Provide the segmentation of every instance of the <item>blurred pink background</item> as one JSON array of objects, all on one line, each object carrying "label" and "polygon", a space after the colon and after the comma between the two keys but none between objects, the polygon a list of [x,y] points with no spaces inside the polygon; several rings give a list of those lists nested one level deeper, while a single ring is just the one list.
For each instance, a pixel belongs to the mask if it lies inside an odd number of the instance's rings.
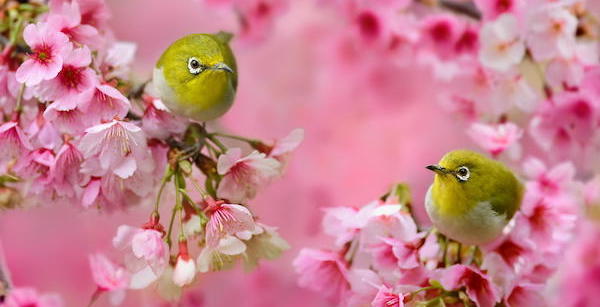
[{"label": "blurred pink background", "polygon": [[[422,198],[433,176],[423,167],[437,161],[448,149],[471,147],[458,120],[441,108],[435,100],[439,89],[423,70],[415,66],[400,68],[372,59],[367,70],[360,70],[351,77],[335,63],[344,57],[361,62],[368,47],[348,55],[338,42],[350,29],[326,8],[315,7],[314,1],[290,1],[291,5],[275,26],[267,41],[253,45],[234,43],[240,74],[239,90],[235,105],[219,124],[222,130],[265,139],[280,138],[297,126],[306,129],[305,141],[293,155],[285,176],[268,187],[251,206],[264,223],[276,226],[292,247],[280,260],[264,263],[256,272],[245,274],[241,268],[201,276],[193,288],[187,290],[189,302],[204,301],[204,306],[329,306],[321,296],[296,286],[296,276],[290,263],[302,247],[326,247],[330,240],[319,235],[321,208],[331,206],[360,206],[381,195],[393,183],[403,181],[412,185],[416,209],[423,220]],[[111,240],[119,224],[137,225],[144,222],[149,211],[148,207],[138,207],[128,212],[107,214],[84,210],[70,204],[4,212],[0,216],[0,234],[16,286],[32,286],[43,292],[59,292],[70,306],[84,306],[95,289],[88,266],[87,254],[97,251],[112,251]],[[117,39],[136,43],[138,47],[134,68],[137,78],[143,80],[149,77],[153,63],[168,44],[183,35],[196,32],[215,32],[219,30],[236,30],[236,17],[227,11],[205,6],[199,1],[185,0],[108,0],[113,16],[110,23]],[[159,306],[157,298],[150,292],[129,291],[124,306]],[[103,297],[94,306],[109,306],[107,298]],[[200,306],[200,302],[186,306]]]}]

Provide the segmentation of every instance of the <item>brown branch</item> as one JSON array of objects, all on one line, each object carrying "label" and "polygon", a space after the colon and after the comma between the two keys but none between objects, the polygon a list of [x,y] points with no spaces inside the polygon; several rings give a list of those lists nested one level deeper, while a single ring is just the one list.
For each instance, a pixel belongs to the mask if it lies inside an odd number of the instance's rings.
[{"label": "brown branch", "polygon": [[439,0],[438,5],[443,8],[457,13],[462,14],[477,20],[481,20],[481,12],[477,8],[473,2],[459,2],[448,0]]}]

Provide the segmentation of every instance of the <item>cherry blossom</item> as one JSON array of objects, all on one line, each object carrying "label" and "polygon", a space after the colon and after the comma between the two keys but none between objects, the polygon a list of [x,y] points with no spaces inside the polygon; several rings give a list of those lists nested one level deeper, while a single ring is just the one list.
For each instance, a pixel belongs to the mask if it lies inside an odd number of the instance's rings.
[{"label": "cherry blossom", "polygon": [[131,287],[136,289],[143,288],[156,280],[162,273],[168,261],[167,245],[162,239],[162,233],[153,229],[147,229],[137,228],[126,225],[122,225],[118,228],[117,233],[113,239],[113,245],[117,248],[125,251],[125,257],[127,265],[133,273],[131,277]]},{"label": "cherry blossom", "polygon": [[6,154],[2,155],[3,159],[12,158],[16,156],[19,156],[23,153],[28,151],[32,149],[32,147],[27,137],[26,137],[17,123],[13,121],[9,121],[0,125],[0,144],[2,148],[4,148]]},{"label": "cherry blossom", "polygon": [[120,304],[125,297],[125,289],[129,287],[130,275],[124,268],[117,265],[110,261],[107,257],[102,254],[92,254],[89,258],[92,275],[94,281],[98,287],[99,291],[105,291],[110,292],[111,302],[115,305]]},{"label": "cherry blossom", "polygon": [[520,62],[525,54],[525,47],[520,35],[518,21],[514,15],[510,14],[503,14],[494,21],[486,24],[482,27],[480,34],[481,42],[481,48],[479,54],[479,59],[484,66],[500,71],[506,71],[513,67]]},{"label": "cherry blossom", "polygon": [[131,177],[138,169],[143,170],[151,169],[153,165],[148,165],[147,159],[149,154],[144,134],[139,126],[123,121],[114,120],[107,123],[97,125],[87,129],[78,147],[86,160],[85,166],[90,167],[86,172],[92,174],[97,173],[102,174],[107,171],[111,172],[123,179]]},{"label": "cherry blossom", "polygon": [[309,288],[322,293],[328,298],[335,302],[340,302],[345,296],[350,288],[347,278],[347,264],[343,258],[335,252],[325,251],[310,249],[302,249],[297,257],[293,262],[296,272],[300,274],[298,282],[301,286]]},{"label": "cherry blossom", "polygon": [[530,30],[527,38],[528,46],[537,61],[548,60],[560,56],[565,57],[569,57],[573,54],[575,47],[575,33],[577,25],[577,18],[570,13],[567,9],[554,5],[548,5],[542,7],[533,14],[528,27]]},{"label": "cherry blossom", "polygon": [[65,2],[60,7],[54,6],[46,20],[49,28],[54,31],[63,33],[69,37],[72,41],[91,46],[99,46],[101,43],[102,36],[100,36],[96,28],[90,25],[85,24],[81,24],[82,16],[80,10],[80,6],[78,1],[72,1],[71,3]]},{"label": "cherry blossom", "polygon": [[224,176],[217,192],[219,196],[230,201],[238,203],[243,203],[252,198],[256,195],[257,190],[274,178],[279,175],[280,164],[277,160],[268,157],[263,153],[255,151],[244,157],[243,158],[240,148],[234,148],[229,150],[223,155],[219,157],[217,168],[219,174]]},{"label": "cherry blossom", "polygon": [[208,213],[209,219],[206,226],[206,241],[208,247],[215,247],[224,236],[234,234],[243,231],[252,231],[256,227],[251,213],[246,207],[235,204],[228,204],[221,202],[210,201],[208,205]]},{"label": "cherry blossom", "polygon": [[88,94],[86,98],[90,98],[82,101],[79,105],[80,111],[87,113],[88,122],[95,123],[100,123],[110,121],[115,118],[125,118],[130,107],[130,102],[124,95],[112,86],[105,84],[95,84],[95,88],[91,89],[93,96]]},{"label": "cherry blossom", "polygon": [[463,265],[454,265],[454,266],[438,271],[441,277],[440,281],[444,288],[449,290],[461,287],[466,287],[466,293],[478,306],[487,307],[493,307],[499,299],[494,286],[485,275],[475,268]]},{"label": "cherry blossom", "polygon": [[480,123],[473,123],[467,132],[476,143],[494,156],[498,155],[511,147],[518,145],[517,142],[523,135],[523,131],[515,124],[511,122],[493,126]]},{"label": "cherry blossom", "polygon": [[503,14],[508,13],[513,14],[518,16],[520,12],[524,7],[525,1],[521,0],[475,0],[474,2],[482,13],[484,18],[491,20],[495,19]]},{"label": "cherry blossom", "polygon": [[16,78],[20,83],[24,83],[28,86],[38,85],[42,80],[50,80],[56,77],[62,68],[63,60],[71,49],[71,45],[67,36],[59,32],[54,32],[42,23],[28,25],[23,32],[23,37],[32,50],[30,58],[23,63],[16,72]]},{"label": "cherry blossom", "polygon": [[79,172],[81,164],[83,160],[83,155],[78,150],[75,145],[68,141],[65,142],[57,153],[54,159],[54,163],[50,165],[49,176],[51,181],[50,185],[53,186],[55,191],[58,195],[71,197],[75,196],[76,188],[83,182],[83,175]]},{"label": "cherry blossom", "polygon": [[40,295],[35,289],[31,288],[23,287],[15,288],[10,290],[8,295],[2,305],[4,307],[25,307],[29,306],[46,307],[60,307],[64,306],[63,302],[59,296],[54,294],[44,294]]}]

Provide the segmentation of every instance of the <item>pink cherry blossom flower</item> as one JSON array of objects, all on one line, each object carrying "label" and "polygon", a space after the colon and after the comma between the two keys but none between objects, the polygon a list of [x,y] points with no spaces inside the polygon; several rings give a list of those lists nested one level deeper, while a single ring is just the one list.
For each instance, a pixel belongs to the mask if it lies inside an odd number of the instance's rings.
[{"label": "pink cherry blossom flower", "polygon": [[377,294],[377,293],[381,287],[388,287],[383,284],[382,278],[376,272],[371,269],[363,269],[353,268],[348,271],[347,277],[350,287],[351,294],[347,301],[347,306],[369,306]]},{"label": "pink cherry blossom flower", "polygon": [[496,290],[486,275],[477,269],[469,266],[467,266],[458,264],[438,271],[440,281],[443,287],[448,290],[454,290],[462,287],[466,287],[466,292],[469,298],[475,302],[479,307],[493,307],[499,300]]},{"label": "pink cherry blossom flower", "polygon": [[[106,22],[110,16],[110,13],[104,0],[74,0],[71,2],[77,2],[79,6],[81,15],[81,24],[88,25],[92,26],[98,29],[102,29],[106,26]],[[50,0],[49,2],[50,10],[56,12],[62,10],[62,4],[70,2],[67,0]]]},{"label": "pink cherry blossom flower", "polygon": [[56,101],[50,104],[46,109],[43,115],[47,121],[51,122],[58,131],[69,134],[79,134],[85,130],[89,121],[86,114],[77,106],[77,101],[86,100],[90,98],[91,91],[86,91],[77,97],[77,99]]},{"label": "pink cherry blossom flower", "polygon": [[529,192],[525,197],[521,207],[522,217],[524,218],[522,227],[528,230],[530,238],[537,243],[537,247],[541,250],[553,249],[557,252],[567,240],[570,239],[570,234],[575,225],[576,216],[574,212],[577,207],[577,202],[567,194],[552,196],[541,197],[537,194]]},{"label": "pink cherry blossom flower", "polygon": [[79,106],[82,112],[88,113],[86,123],[93,123],[97,124],[113,120],[115,118],[124,119],[129,110],[130,104],[129,100],[115,88],[106,84],[96,84],[94,89],[92,90],[93,94],[90,99],[84,99]]},{"label": "pink cherry blossom flower", "polygon": [[287,241],[282,238],[277,231],[278,228],[258,223],[257,226],[253,232],[247,234],[245,238],[238,233],[235,236],[244,240],[244,244],[246,244],[246,249],[244,252],[243,257],[246,269],[249,270],[256,268],[261,259],[271,260],[279,258],[284,251],[290,249],[290,246]]},{"label": "pink cherry blossom flower", "polygon": [[20,85],[17,81],[15,75],[17,74],[13,71],[10,71],[8,65],[0,65],[0,110],[4,110],[5,113],[9,113],[13,111],[16,105],[16,98],[18,95]]},{"label": "pink cherry blossom flower", "polygon": [[194,260],[189,256],[187,248],[187,241],[179,241],[179,247],[180,249],[177,258],[173,274],[173,280],[174,284],[180,287],[187,285],[192,283],[195,277],[196,273],[196,266]]},{"label": "pink cherry blossom flower", "polygon": [[61,142],[60,134],[59,133],[52,122],[45,119],[43,115],[43,111],[41,109],[36,117],[26,129],[25,132],[29,137],[30,141],[34,147],[44,147],[50,149],[55,149]]},{"label": "pink cherry blossom flower", "polygon": [[62,33],[50,30],[44,23],[29,24],[24,30],[23,37],[26,43],[31,47],[32,53],[29,58],[16,70],[16,78],[18,82],[25,83],[28,87],[39,84],[43,80],[55,79],[62,67],[64,58],[71,49],[71,45],[67,36]]},{"label": "pink cherry blossom flower", "polygon": [[250,199],[254,198],[258,189],[280,174],[280,163],[273,158],[266,157],[266,154],[255,151],[242,158],[241,150],[238,148],[232,148],[219,157],[217,165],[218,173],[223,176],[218,188],[217,193],[221,198],[237,203],[243,203]]},{"label": "pink cherry blossom flower", "polygon": [[83,156],[71,142],[66,141],[55,156],[55,161],[51,166],[49,171],[50,173],[51,184],[54,188],[55,193],[60,196],[66,196],[71,197],[75,196],[75,187],[77,187],[83,182],[83,176],[80,172],[80,166],[83,160]]},{"label": "pink cherry blossom flower", "polygon": [[522,74],[507,74],[494,80],[490,98],[492,103],[492,108],[491,112],[495,115],[499,117],[507,113],[511,112],[513,107],[516,107],[518,110],[529,113],[534,111],[538,105],[539,96]]},{"label": "pink cherry blossom flower", "polygon": [[130,66],[133,61],[137,47],[134,43],[126,42],[115,42],[106,50],[106,54],[98,60],[101,60],[99,69],[103,74],[106,81],[114,78],[127,79],[129,76]]},{"label": "pink cherry blossom flower", "polygon": [[484,256],[483,261],[480,267],[485,271],[491,282],[497,287],[499,296],[505,298],[512,290],[515,284],[516,279],[518,275],[516,271],[522,272],[521,267],[517,270],[509,265],[500,254],[493,252],[487,252]]},{"label": "pink cherry blossom flower", "polygon": [[8,159],[13,158],[19,156],[23,153],[28,151],[32,149],[31,144],[22,131],[17,122],[13,121],[9,121],[0,125],[0,147],[3,148],[4,153],[1,157],[0,160]]},{"label": "pink cherry blossom flower", "polygon": [[89,256],[89,260],[93,279],[97,286],[99,291],[105,292],[110,292],[111,302],[116,305],[121,303],[125,296],[125,289],[128,288],[130,280],[130,275],[124,268],[115,264],[104,255],[99,253],[97,254],[93,254]]},{"label": "pink cherry blossom flower", "polygon": [[547,301],[543,295],[543,291],[544,285],[540,284],[535,284],[526,282],[522,282],[514,287],[510,293],[505,299],[505,303],[507,307],[518,307],[518,306],[528,307],[541,306],[539,307],[547,306]]},{"label": "pink cherry blossom flower", "polygon": [[5,299],[4,303],[0,304],[3,307],[28,307],[32,306],[39,307],[60,307],[64,306],[62,299],[58,295],[52,294],[44,294],[40,295],[35,289],[31,288],[20,287],[11,289]]},{"label": "pink cherry blossom flower", "polygon": [[361,232],[361,242],[364,244],[369,244],[380,243],[380,238],[391,237],[403,242],[412,242],[422,237],[417,231],[417,226],[409,213],[404,211],[402,205],[396,204],[384,204],[379,206],[378,206],[372,211],[367,223],[363,228]]},{"label": "pink cherry blossom flower", "polygon": [[271,30],[275,23],[275,19],[284,13],[288,6],[288,2],[285,0],[250,0],[246,1],[236,1],[235,6],[240,15],[240,28],[239,36],[247,42],[256,42],[264,40],[266,36]]},{"label": "pink cherry blossom flower", "polygon": [[[405,21],[404,17],[395,13],[398,12],[379,1],[377,4],[371,3],[359,4],[357,8],[351,9],[348,17],[350,20],[352,28],[362,43],[366,43],[372,48],[383,51],[393,51],[403,38],[411,37],[411,31],[407,25],[403,24]],[[406,32],[397,31],[400,27]],[[394,1],[397,3],[400,1]]]},{"label": "pink cherry blossom flower", "polygon": [[41,98],[45,100],[54,100],[54,104],[59,104],[63,106],[59,110],[69,110],[75,108],[78,104],[82,103],[89,98],[89,94],[85,92],[91,89],[98,80],[93,70],[88,67],[91,62],[91,53],[87,46],[71,50],[65,53],[63,61],[63,67],[56,77],[41,83],[39,89]]},{"label": "pink cherry blossom flower", "polygon": [[215,247],[224,236],[233,234],[244,231],[251,231],[255,229],[255,224],[251,213],[246,207],[234,204],[226,204],[222,202],[216,202],[210,199],[208,199],[207,214],[209,219],[206,225],[206,242],[208,247]]},{"label": "pink cherry blossom flower", "polygon": [[478,29],[472,25],[466,24],[462,32],[458,37],[454,47],[456,54],[463,54],[476,55],[479,50],[479,36]]},{"label": "pink cherry blossom flower", "polygon": [[573,164],[569,162],[560,163],[551,168],[549,168],[540,160],[536,158],[529,158],[523,165],[523,169],[528,178],[534,180],[527,184],[527,192],[533,195],[538,195],[538,197],[543,197],[552,198],[560,195],[570,189],[573,184],[575,173],[575,168]]},{"label": "pink cherry blossom flower", "polygon": [[534,138],[544,149],[548,150],[553,149],[557,157],[563,159],[569,157],[585,158],[584,154],[593,140],[594,132],[598,125],[598,119],[600,116],[599,107],[599,103],[593,94],[586,90],[574,92],[562,92],[556,95],[549,101],[542,103],[543,107],[538,113],[530,122],[530,132]]},{"label": "pink cherry blossom flower", "polygon": [[127,178],[123,178],[112,172],[94,173],[94,171],[98,171],[102,172],[102,168],[98,165],[88,165],[90,161],[94,161],[99,164],[98,158],[84,161],[81,172],[93,176],[84,184],[84,188],[81,200],[81,204],[86,208],[93,205],[97,205],[108,211],[118,209],[122,209],[138,203],[145,197],[147,197],[152,190],[156,180],[152,175],[153,169],[146,170],[142,168]]},{"label": "pink cherry blossom flower", "polygon": [[151,99],[151,102],[147,104],[142,120],[142,127],[148,137],[161,139],[165,139],[174,134],[179,134],[185,131],[187,124],[186,120],[178,117],[168,111],[160,99]]},{"label": "pink cherry blossom flower", "polygon": [[381,242],[372,247],[372,253],[374,257],[374,261],[378,264],[382,264],[386,267],[396,267],[402,269],[412,269],[418,267],[420,264],[418,257],[418,250],[420,246],[420,240],[409,242],[402,242],[398,240],[390,238],[380,238]]},{"label": "pink cherry blossom flower", "polygon": [[348,264],[339,253],[327,251],[303,248],[300,252],[293,263],[295,270],[300,275],[298,280],[299,286],[323,293],[324,296],[336,303],[342,301],[348,293],[350,285],[347,279],[348,269]]},{"label": "pink cherry blossom flower", "polygon": [[405,306],[404,303],[404,294],[398,293],[392,289],[386,286],[381,286],[371,304],[372,307],[401,307]]},{"label": "pink cherry blossom flower", "polygon": [[131,278],[131,288],[139,289],[144,288],[156,280],[162,273],[168,261],[168,248],[162,237],[162,233],[153,229],[147,229],[137,228],[126,225],[122,225],[118,227],[117,233],[113,239],[113,247],[126,251],[125,257],[127,266],[133,274]]},{"label": "pink cherry blossom flower", "polygon": [[34,183],[31,188],[34,193],[38,193],[41,192],[51,179],[49,171],[56,161],[53,153],[51,150],[44,148],[40,148],[30,152],[19,160],[15,166],[14,171],[20,176],[27,178],[34,178]]},{"label": "pink cherry blossom flower", "polygon": [[[133,175],[139,169],[144,170],[153,170],[153,165],[147,166],[149,154],[144,133],[139,127],[131,123],[117,120],[87,128],[85,135],[81,139],[80,143],[78,147],[86,160],[86,166],[90,169],[86,172],[92,174],[96,172],[110,171],[121,178],[126,179]],[[94,163],[89,160],[93,158],[96,162]]]},{"label": "pink cherry blossom flower", "polygon": [[549,60],[555,57],[570,57],[574,53],[575,47],[575,34],[577,27],[577,19],[568,9],[555,5],[548,5],[537,10],[533,15],[528,26],[529,32],[527,39],[528,46],[537,61]]},{"label": "pink cherry blossom flower", "polygon": [[513,147],[518,145],[518,140],[522,137],[523,133],[522,129],[513,123],[508,122],[497,125],[489,125],[481,123],[473,123],[467,132],[470,137],[482,148],[494,156],[497,156],[509,148]]},{"label": "pink cherry blossom flower", "polygon": [[227,235],[220,239],[217,246],[213,247],[205,247],[200,253],[197,260],[198,271],[203,273],[211,271],[218,271],[229,265],[233,262],[235,256],[241,255],[246,251],[247,247],[244,242],[235,236]]},{"label": "pink cherry blossom flower", "polygon": [[580,85],[585,76],[585,68],[593,66],[598,63],[598,46],[595,44],[587,42],[578,42],[573,53],[570,57],[558,57],[553,59],[546,68],[546,79],[549,85],[553,87],[561,87],[574,88]]},{"label": "pink cherry blossom flower", "polygon": [[[526,265],[530,265],[532,259],[534,248],[536,247],[533,241],[528,236],[528,229],[522,225],[518,225],[513,227],[510,233],[503,237],[489,244],[486,248],[489,254],[497,253],[508,266],[514,270],[519,271]],[[519,216],[515,216],[515,220],[523,222]]]},{"label": "pink cherry blossom flower", "polygon": [[81,24],[81,16],[79,4],[76,0],[69,3],[67,2],[62,3],[59,10],[56,10],[57,6],[53,6],[47,18],[46,22],[50,30],[64,33],[66,35],[74,42],[90,46],[99,46],[103,37],[98,33],[97,29],[90,25]]},{"label": "pink cherry blossom flower", "polygon": [[503,14],[508,13],[518,16],[520,11],[523,7],[524,1],[522,0],[474,0],[477,7],[482,13],[484,19],[488,20],[492,20]]},{"label": "pink cherry blossom flower", "polygon": [[587,221],[579,224],[579,228],[570,248],[565,254],[560,273],[560,279],[559,296],[556,301],[562,306],[580,306],[591,307],[597,305],[598,299],[597,293],[600,289],[600,251],[600,245],[598,245],[598,238],[600,235],[600,229],[597,224]]},{"label": "pink cherry blossom flower", "polygon": [[440,256],[441,249],[437,239],[437,235],[435,232],[431,232],[428,236],[425,237],[425,241],[421,247],[418,251],[419,259],[424,262],[424,266],[429,269],[432,269],[436,267],[441,257]]},{"label": "pink cherry blossom flower", "polygon": [[348,207],[336,207],[324,209],[325,215],[322,222],[322,226],[325,233],[336,238],[335,245],[340,247],[351,241],[368,222],[368,221],[373,209],[377,206],[378,202],[373,202],[359,209]]},{"label": "pink cherry blossom flower", "polygon": [[278,160],[282,163],[285,163],[287,155],[288,155],[298,147],[304,138],[304,129],[293,129],[287,136],[280,139],[275,142],[272,148],[268,154],[269,157],[272,157]]},{"label": "pink cherry blossom flower", "polygon": [[520,32],[517,20],[513,14],[503,14],[494,21],[485,23],[481,30],[480,35],[481,48],[479,54],[479,60],[485,66],[500,71],[507,71],[514,66],[520,63],[525,53],[525,46],[520,36]]},{"label": "pink cherry blossom flower", "polygon": [[428,16],[422,21],[421,30],[422,28],[422,34],[421,39],[424,46],[431,47],[440,57],[444,58],[450,56],[454,50],[454,46],[459,37],[461,29],[461,25],[458,20],[454,16],[447,14],[438,14],[434,15]]}]

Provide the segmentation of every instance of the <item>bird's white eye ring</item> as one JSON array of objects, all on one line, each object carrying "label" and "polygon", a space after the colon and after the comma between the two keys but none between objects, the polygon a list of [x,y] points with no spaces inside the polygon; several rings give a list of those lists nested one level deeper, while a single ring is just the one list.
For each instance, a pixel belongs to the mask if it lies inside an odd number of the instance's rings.
[{"label": "bird's white eye ring", "polygon": [[460,166],[455,173],[456,177],[461,181],[466,181],[468,180],[470,176],[470,172],[468,168],[465,166]]},{"label": "bird's white eye ring", "polygon": [[198,74],[203,71],[204,67],[197,58],[193,57],[190,57],[188,60],[188,69],[190,73],[195,75]]}]

